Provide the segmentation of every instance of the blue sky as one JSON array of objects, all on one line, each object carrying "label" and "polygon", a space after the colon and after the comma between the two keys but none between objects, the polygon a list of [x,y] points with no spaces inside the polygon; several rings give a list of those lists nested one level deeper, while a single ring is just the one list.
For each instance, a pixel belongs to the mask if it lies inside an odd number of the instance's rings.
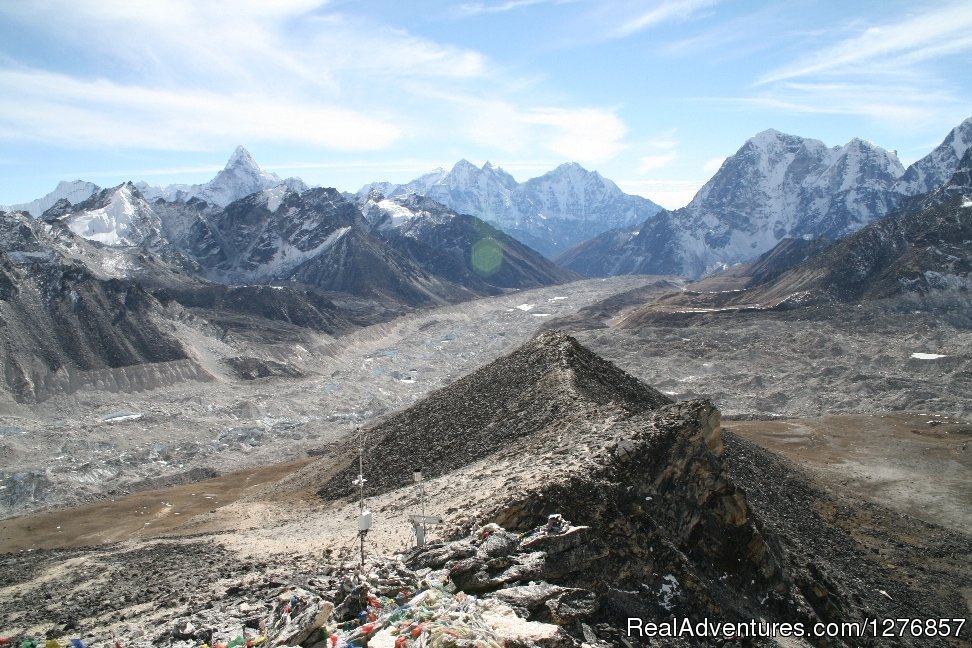
[{"label": "blue sky", "polygon": [[416,0],[265,0],[91,0],[0,1],[0,205],[24,202],[49,192],[58,180],[82,178],[108,187],[130,179],[159,184],[205,181],[221,168],[237,144],[244,144],[265,169],[350,191],[372,180],[406,181],[438,166],[448,167],[461,158],[500,165],[521,181],[573,160],[616,181],[625,191],[646,196],[669,208],[681,206],[747,138],[767,128],[819,139],[834,147],[858,136],[897,152],[905,166],[928,152],[972,110],[972,2],[777,0]]}]

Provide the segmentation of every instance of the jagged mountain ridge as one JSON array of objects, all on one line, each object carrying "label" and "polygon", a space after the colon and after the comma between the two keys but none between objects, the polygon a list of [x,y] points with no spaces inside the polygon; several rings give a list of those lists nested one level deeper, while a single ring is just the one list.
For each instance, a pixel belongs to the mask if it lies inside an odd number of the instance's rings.
[{"label": "jagged mountain ridge", "polygon": [[[185,349],[164,325],[163,305],[138,283],[99,275],[83,262],[85,251],[70,248],[85,247],[62,223],[49,224],[35,220],[23,212],[0,212],[0,314],[5,329],[0,350],[7,391],[16,399],[29,402],[43,397],[60,385],[84,382],[81,374],[142,364],[174,363],[188,359]],[[160,370],[200,377],[203,373],[189,363]]]},{"label": "jagged mountain ridge", "polygon": [[749,139],[702,188],[687,207],[659,215],[640,224],[635,235],[623,236],[607,233],[564,253],[557,263],[588,275],[617,273],[678,274],[695,278],[724,266],[752,259],[786,238],[840,238],[888,212],[898,201],[891,189],[904,170],[894,154],[857,138],[842,147],[827,148],[822,142],[768,130]]},{"label": "jagged mountain ridge", "polygon": [[363,199],[374,189],[390,197],[415,193],[429,197],[462,214],[470,214],[494,225],[523,243],[550,257],[600,232],[639,223],[662,209],[645,198],[625,194],[611,181],[574,163],[566,163],[539,177],[519,183],[506,171],[487,162],[480,168],[462,159],[449,172],[439,169],[405,184],[373,183],[365,186],[356,194]]},{"label": "jagged mountain ridge", "polygon": [[74,205],[63,199],[57,202],[41,216],[47,220],[59,220],[76,234],[86,239],[110,246],[138,246],[153,247],[162,243],[162,226],[160,218],[131,182],[127,182],[117,187],[105,189]]},{"label": "jagged mountain ridge", "polygon": [[626,273],[677,274],[695,278],[735,263],[751,261],[786,238],[839,239],[908,203],[911,198],[948,181],[972,140],[972,117],[953,129],[940,146],[904,171],[894,154],[856,138],[844,146],[827,149],[822,143],[768,130],[753,137],[729,159],[686,207],[661,214],[631,229],[606,233],[573,248],[556,259],[559,264],[590,276]]},{"label": "jagged mountain ridge", "polygon": [[176,184],[163,187],[151,186],[144,182],[139,182],[135,184],[146,199],[152,201],[161,198],[168,202],[187,202],[194,198],[222,207],[246,196],[282,185],[291,190],[299,192],[309,188],[301,179],[292,177],[282,180],[277,174],[263,170],[244,146],[238,146],[230,157],[224,168],[211,180],[205,183],[194,185]]},{"label": "jagged mountain ridge", "polygon": [[[197,199],[172,204],[160,199],[149,205],[131,182],[103,190],[75,206],[62,198],[37,221],[24,212],[3,213],[8,233],[3,239],[4,271],[0,284],[6,339],[6,392],[19,401],[39,400],[60,390],[71,392],[91,382],[111,382],[96,372],[140,365],[171,374],[172,379],[201,377],[192,363],[171,372],[159,366],[188,360],[190,354],[170,325],[175,320],[202,317],[195,325],[205,335],[232,335],[242,344],[292,344],[313,336],[312,331],[338,334],[399,315],[411,308],[459,302],[516,288],[534,287],[572,280],[575,276],[474,217],[456,215],[430,200],[414,206],[405,231],[375,229],[354,205],[333,189],[314,189],[299,193],[278,185],[220,208]],[[477,245],[484,250],[491,267],[475,266]],[[244,368],[271,360],[246,357],[240,360]]]},{"label": "jagged mountain ridge", "polygon": [[[136,246],[172,256],[174,262],[200,278],[225,284],[296,282],[327,291],[343,292],[412,306],[460,301],[509,289],[531,287],[567,281],[577,277],[474,217],[461,217],[430,200],[410,212],[406,200],[393,207],[407,216],[401,229],[367,221],[357,206],[333,189],[311,189],[299,192],[281,185],[253,193],[222,208],[196,198],[172,203],[159,198],[150,205],[130,182],[102,192],[75,207],[61,201],[44,214],[47,220],[63,222],[79,235],[108,247]],[[476,257],[485,254],[494,266],[474,268]],[[379,209],[373,202],[367,209]]]},{"label": "jagged mountain ridge", "polygon": [[903,196],[915,196],[933,191],[949,181],[964,154],[972,144],[972,116],[950,131],[941,144],[929,154],[911,165],[895,184],[894,191]]},{"label": "jagged mountain ridge", "polygon": [[830,246],[769,281],[756,277],[752,283],[754,295],[765,295],[764,301],[779,296],[800,300],[825,298],[843,302],[904,296],[909,299],[955,309],[972,308],[972,150],[968,148],[947,184],[929,194],[917,197],[899,212],[869,225]]},{"label": "jagged mountain ridge", "polygon": [[42,197],[26,203],[18,204],[7,207],[0,207],[0,211],[24,211],[35,217],[39,217],[46,211],[62,200],[67,200],[71,205],[82,202],[101,190],[99,186],[90,182],[79,180],[72,181],[60,181],[54,190]]},{"label": "jagged mountain ridge", "polygon": [[617,326],[635,330],[661,322],[682,321],[722,313],[753,312],[767,309],[785,311],[817,306],[842,308],[847,304],[871,303],[886,311],[930,310],[962,327],[972,323],[972,149],[968,149],[948,183],[934,192],[909,199],[891,215],[871,223],[839,241],[786,239],[749,266],[733,269],[750,278],[743,289],[714,292],[688,290],[626,312]]}]

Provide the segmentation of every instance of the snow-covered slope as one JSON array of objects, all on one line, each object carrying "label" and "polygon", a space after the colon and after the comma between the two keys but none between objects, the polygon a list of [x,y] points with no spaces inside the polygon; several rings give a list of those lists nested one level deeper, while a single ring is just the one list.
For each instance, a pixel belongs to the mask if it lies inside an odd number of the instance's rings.
[{"label": "snow-covered slope", "polygon": [[757,303],[771,303],[788,298],[804,301],[814,298],[843,301],[902,297],[910,304],[942,308],[955,313],[967,323],[972,311],[972,151],[967,149],[954,172],[943,186],[909,203],[893,215],[870,224],[799,264],[767,283],[757,286],[746,298]]},{"label": "snow-covered slope", "polygon": [[932,191],[948,182],[966,151],[972,146],[972,116],[957,126],[949,133],[941,144],[929,154],[911,165],[895,185],[895,192],[905,196],[912,196]]},{"label": "snow-covered slope", "polygon": [[439,169],[402,186],[377,183],[368,185],[358,192],[359,198],[365,198],[370,191],[377,189],[389,198],[414,193],[431,198],[462,214],[470,214],[495,225],[518,240],[549,256],[553,256],[569,247],[610,229],[636,224],[657,213],[661,208],[645,198],[625,194],[611,181],[574,163],[567,163],[540,177],[519,183],[506,171],[487,162],[480,168],[462,159],[448,172]]},{"label": "snow-covered slope", "polygon": [[696,277],[732,263],[747,261],[767,251],[784,238],[840,238],[879,218],[895,206],[897,197],[891,189],[905,171],[894,153],[856,138],[844,146],[829,148],[819,141],[767,130],[748,140],[703,187],[687,207],[644,221],[637,236],[628,238],[617,250],[606,250],[603,244],[580,246],[563,257],[564,266],[586,274],[601,274],[606,268],[603,255],[615,256],[611,266],[630,273],[673,273]]},{"label": "snow-covered slope", "polygon": [[264,171],[256,162],[250,153],[242,146],[238,146],[223,169],[209,182],[196,185],[175,184],[164,187],[150,186],[143,182],[137,183],[137,187],[148,200],[164,199],[168,202],[185,201],[195,198],[220,206],[225,206],[234,201],[255,193],[281,185],[298,192],[306,190],[307,186],[298,178],[289,178],[282,180],[275,173]]},{"label": "snow-covered slope", "polygon": [[83,201],[100,191],[100,187],[93,183],[80,180],[59,182],[53,191],[42,197],[26,203],[8,206],[4,211],[25,211],[35,217],[39,217],[59,201],[66,200],[73,205]]},{"label": "snow-covered slope", "polygon": [[146,201],[132,183],[128,182],[116,187],[103,190],[77,205],[68,208],[64,203],[58,205],[57,214],[52,208],[45,217],[60,220],[74,233],[86,239],[110,246],[131,246],[148,245],[161,239],[161,222],[158,215]]}]

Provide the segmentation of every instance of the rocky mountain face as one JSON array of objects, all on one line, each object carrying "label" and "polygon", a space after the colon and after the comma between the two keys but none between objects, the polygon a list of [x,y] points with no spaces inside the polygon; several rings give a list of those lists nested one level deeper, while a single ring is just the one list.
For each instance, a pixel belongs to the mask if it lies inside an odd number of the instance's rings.
[{"label": "rocky mountain face", "polygon": [[61,200],[43,213],[44,220],[59,220],[78,236],[110,246],[159,246],[162,242],[162,226],[159,216],[145,200],[131,182],[113,188],[105,189],[74,205]]},{"label": "rocky mountain face", "polygon": [[264,171],[244,147],[238,146],[223,169],[211,180],[205,183],[196,185],[175,184],[164,187],[151,186],[144,182],[140,182],[136,185],[146,199],[152,201],[161,198],[169,202],[181,201],[186,202],[194,198],[219,206],[225,206],[246,196],[282,185],[290,190],[299,192],[308,189],[300,178],[289,178],[282,180],[275,173]]},{"label": "rocky mountain face", "polygon": [[894,191],[904,197],[919,195],[933,191],[948,182],[966,151],[972,146],[972,116],[954,128],[939,146],[928,155],[911,165],[893,186]]},{"label": "rocky mountain face", "polygon": [[[432,201],[422,205],[375,200],[362,206],[369,211],[369,218],[334,189],[313,189],[299,193],[277,187],[231,203],[223,210],[214,210],[199,203],[185,203],[179,226],[172,228],[183,249],[203,267],[202,275],[220,283],[295,282],[325,290],[383,299],[395,303],[411,305],[452,302],[486,294],[496,294],[504,288],[545,285],[570,279],[574,276],[472,217],[460,218]],[[477,273],[472,263],[478,255],[494,265]],[[394,218],[381,211],[386,206],[400,222],[391,227],[386,220]]]},{"label": "rocky mountain face", "polygon": [[[459,216],[431,200],[414,198],[370,204],[372,224],[355,205],[333,189],[311,189],[299,193],[280,184],[220,207],[196,198],[171,203],[161,199],[150,204],[131,182],[103,190],[75,205],[61,198],[35,222],[22,212],[6,214],[10,231],[31,233],[7,237],[2,250],[16,267],[5,275],[4,284],[8,301],[34,284],[53,285],[56,273],[69,274],[88,289],[111,293],[84,301],[101,304],[90,320],[77,318],[78,309],[53,308],[49,302],[16,301],[17,322],[7,338],[9,358],[58,358],[21,370],[14,359],[7,374],[14,399],[34,399],[51,391],[31,386],[66,366],[79,373],[139,364],[157,364],[187,357],[178,343],[160,331],[168,317],[182,317],[180,309],[188,309],[215,330],[234,331],[240,340],[295,342],[312,330],[334,334],[388,319],[410,308],[459,302],[512,289],[557,284],[577,278],[510,237],[471,216]],[[381,220],[383,204],[409,216],[393,227]],[[141,305],[124,319],[108,306],[119,299]],[[61,356],[63,343],[83,354],[86,345],[94,349],[84,357]],[[107,340],[102,348],[75,340],[88,335]],[[84,291],[62,287],[63,294],[74,300]],[[125,325],[137,316],[146,322],[143,328]],[[99,322],[105,319],[112,323],[112,340]],[[44,321],[34,326],[28,322],[32,316]]]},{"label": "rocky mountain face", "polygon": [[906,199],[895,212],[837,241],[785,239],[750,265],[733,270],[748,279],[739,289],[719,291],[684,291],[627,312],[618,325],[632,330],[664,322],[683,321],[719,314],[747,312],[798,310],[805,307],[842,307],[846,304],[871,305],[879,312],[919,312],[928,310],[962,328],[972,324],[972,175],[972,149],[968,149],[948,182],[935,191]]},{"label": "rocky mountain face", "polygon": [[851,301],[894,297],[960,310],[972,308],[972,186],[972,150],[967,150],[948,182],[937,190],[906,203],[907,207],[891,216],[871,224],[790,268],[771,280],[766,277],[753,278],[754,294],[765,295],[764,300],[780,297],[797,301],[820,299]]},{"label": "rocky mountain face", "polygon": [[[356,206],[333,189],[293,190],[282,184],[250,194],[223,207],[195,198],[170,202],[159,198],[150,204],[130,182],[104,191],[75,206],[62,200],[45,213],[45,220],[62,222],[80,236],[112,248],[136,246],[164,255],[191,275],[224,284],[295,282],[316,288],[412,306],[459,301],[512,288],[532,287],[570,280],[577,277],[474,217],[461,217],[432,201],[374,201],[361,204],[371,215],[371,223]],[[385,206],[395,212],[391,227],[381,214]]]},{"label": "rocky mountain face", "polygon": [[697,277],[729,264],[750,260],[787,238],[839,238],[886,214],[896,203],[898,197],[891,189],[904,170],[894,154],[857,138],[842,147],[827,148],[822,142],[767,130],[750,139],[729,159],[686,207],[660,215],[640,224],[637,236],[604,235],[565,253],[557,262],[564,266],[589,275],[617,272],[660,274],[671,273]]},{"label": "rocky mountain face", "polygon": [[390,197],[416,193],[433,199],[461,214],[470,214],[492,224],[518,240],[550,257],[601,232],[614,228],[635,225],[662,209],[647,199],[623,193],[613,182],[574,163],[564,164],[542,176],[518,184],[509,173],[487,162],[481,169],[463,159],[448,172],[440,169],[402,185],[379,183],[368,185],[358,192],[359,198],[364,198],[374,189]]},{"label": "rocky mountain face", "polygon": [[79,240],[62,223],[49,224],[35,220],[23,212],[0,213],[0,319],[4,332],[0,355],[4,369],[5,391],[18,401],[35,401],[62,387],[72,390],[80,385],[97,380],[128,380],[123,373],[110,371],[147,363],[155,363],[164,380],[205,373],[185,361],[186,351],[162,322],[163,305],[137,283],[110,277],[99,277],[83,260],[85,243]]},{"label": "rocky mountain face", "polygon": [[575,280],[577,275],[558,266],[507,234],[475,217],[457,213],[432,199],[416,194],[408,194],[389,199],[373,191],[359,206],[366,218],[379,235],[393,247],[426,268],[451,281],[486,294],[496,294],[503,289],[523,289]]}]

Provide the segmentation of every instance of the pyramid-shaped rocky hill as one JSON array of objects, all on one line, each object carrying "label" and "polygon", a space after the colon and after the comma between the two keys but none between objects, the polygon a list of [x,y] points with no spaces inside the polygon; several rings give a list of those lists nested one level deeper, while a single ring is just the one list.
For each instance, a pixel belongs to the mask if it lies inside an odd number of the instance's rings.
[{"label": "pyramid-shaped rocky hill", "polygon": [[[563,443],[570,443],[569,429],[604,415],[603,409],[615,410],[618,417],[649,411],[672,401],[579,344],[575,339],[559,332],[543,333],[510,354],[500,358],[366,431],[365,443],[368,480],[366,495],[382,493],[411,483],[413,469],[420,468],[429,478],[443,475],[518,443],[525,444],[538,435],[563,435]],[[357,462],[353,462],[326,482],[318,493],[327,499],[349,496],[355,491],[352,483],[357,476]]]},{"label": "pyramid-shaped rocky hill", "polygon": [[[675,403],[561,333],[549,332],[364,432],[367,506],[377,514],[370,534],[393,537],[407,515],[418,512],[418,492],[411,484],[413,467],[423,469],[429,514],[444,518],[436,533],[456,540],[407,553],[405,562],[415,568],[443,570],[457,589],[477,596],[513,599],[529,619],[570,625],[579,618],[616,639],[600,645],[628,645],[620,640],[629,618],[662,622],[674,616],[744,622],[751,618],[810,625],[874,615],[890,618],[908,608],[936,618],[953,609],[954,582],[929,595],[928,586],[889,582],[872,551],[822,516],[815,507],[834,507],[833,502],[798,476],[796,467],[722,432],[719,411],[705,399]],[[281,492],[313,486],[325,500],[354,499],[358,466],[354,439],[345,448],[306,469]],[[326,516],[353,521],[358,506],[331,501]],[[542,524],[557,537],[535,532]],[[658,645],[724,645],[670,642]]]}]

